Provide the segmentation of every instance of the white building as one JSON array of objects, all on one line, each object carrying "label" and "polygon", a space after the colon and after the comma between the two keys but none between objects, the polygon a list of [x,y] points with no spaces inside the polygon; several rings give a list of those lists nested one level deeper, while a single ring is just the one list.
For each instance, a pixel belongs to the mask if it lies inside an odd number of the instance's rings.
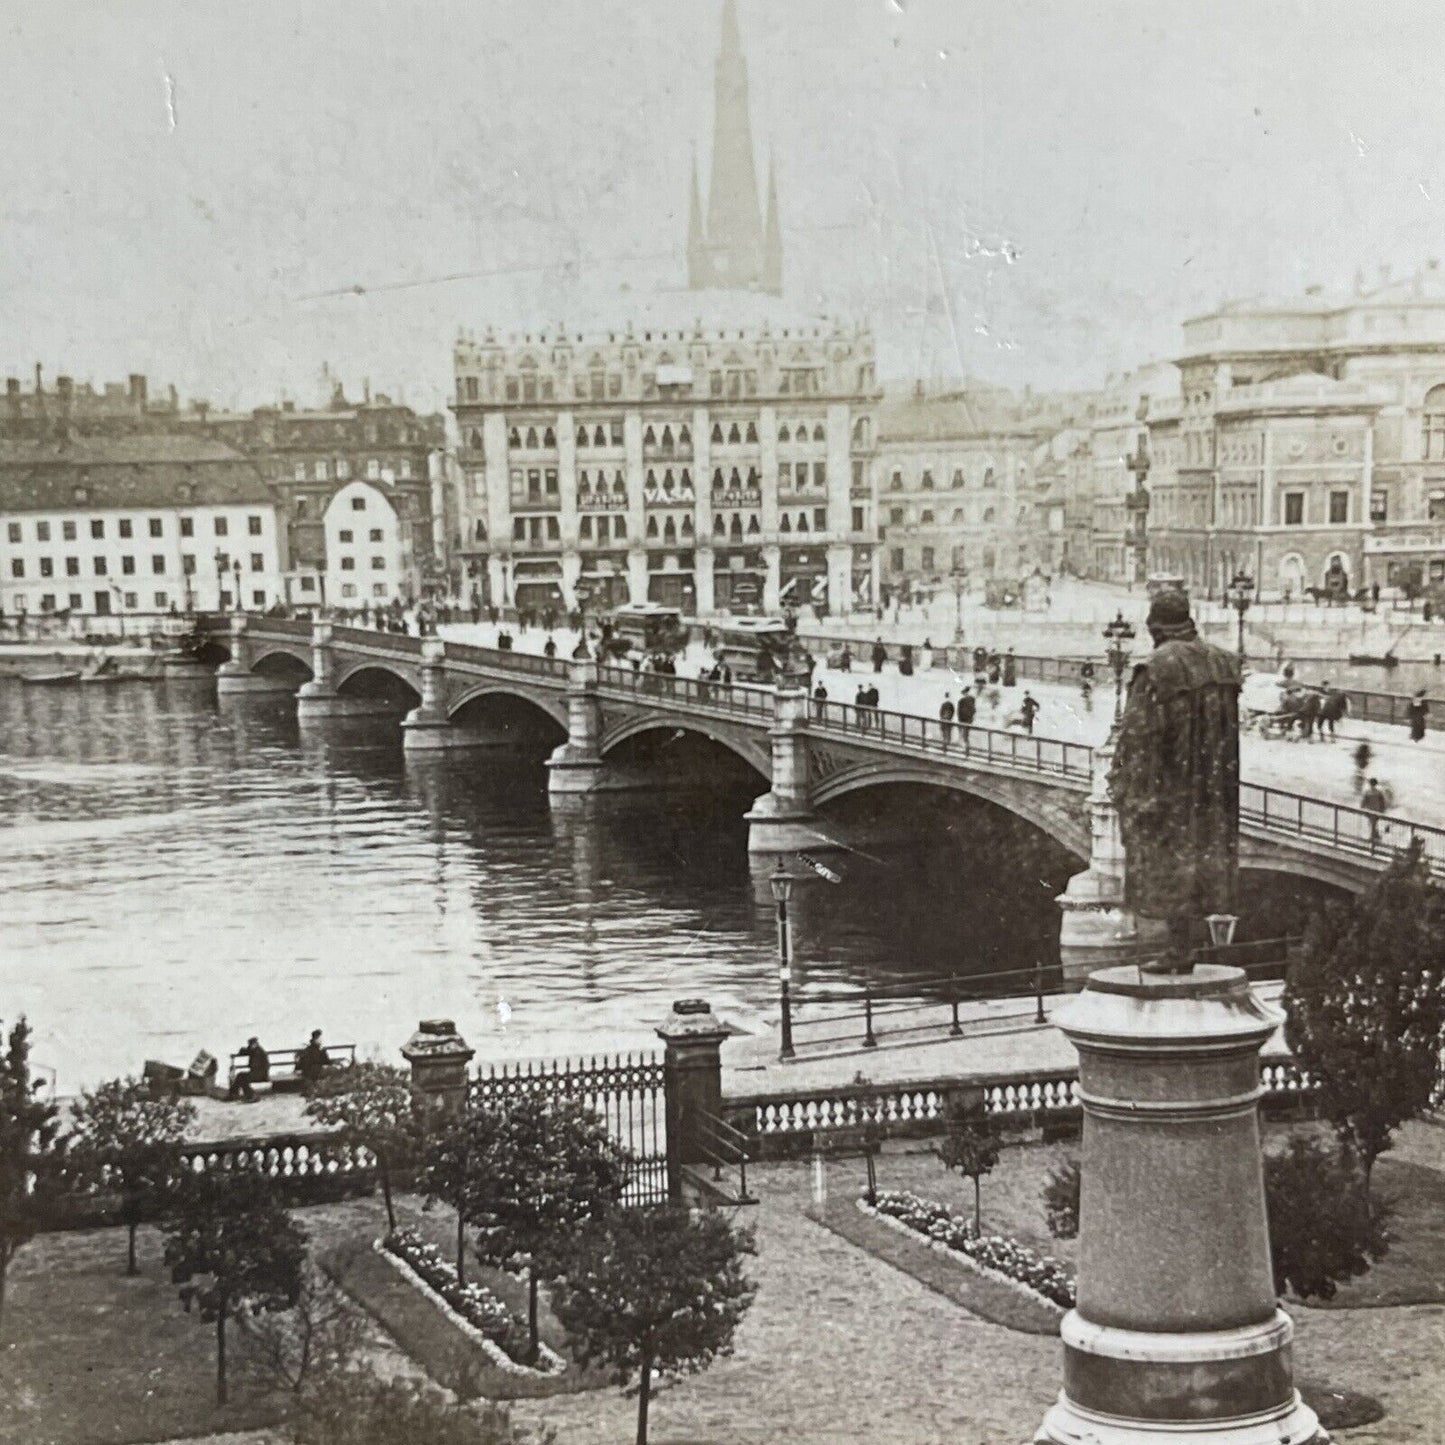
[{"label": "white building", "polygon": [[164,434],[42,442],[0,441],[0,605],[7,616],[61,613],[96,615],[202,610],[264,609],[281,598],[284,561],[279,550],[276,511],[271,492],[252,463],[227,446],[205,439]]},{"label": "white building", "polygon": [[325,569],[323,603],[344,608],[385,607],[410,596],[402,522],[391,502],[380,488],[355,479],[336,491],[324,512]]}]

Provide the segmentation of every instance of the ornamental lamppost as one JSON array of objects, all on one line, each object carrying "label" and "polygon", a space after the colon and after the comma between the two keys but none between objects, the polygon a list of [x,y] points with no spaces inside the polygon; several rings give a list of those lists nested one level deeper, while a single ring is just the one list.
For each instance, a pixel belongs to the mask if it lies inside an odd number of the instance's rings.
[{"label": "ornamental lamppost", "polygon": [[1130,656],[1129,645],[1137,635],[1134,626],[1123,617],[1121,609],[1112,621],[1108,623],[1103,632],[1103,636],[1108,643],[1107,659],[1114,672],[1116,697],[1115,710],[1115,721],[1120,718],[1122,706],[1122,682],[1124,671]]},{"label": "ornamental lamppost", "polygon": [[785,870],[780,858],[775,873],[768,879],[777,908],[777,926],[781,1012],[781,1034],[780,1061],[795,1058],[792,1031],[790,988],[791,982],[791,959],[788,907],[794,881]]},{"label": "ornamental lamppost", "polygon": [[1238,617],[1237,651],[1241,664],[1245,662],[1245,617],[1251,605],[1256,582],[1242,569],[1237,571],[1227,590],[1227,601],[1236,610]]},{"label": "ornamental lamppost", "polygon": [[242,599],[242,564],[239,557],[234,560],[233,567],[235,595],[235,610],[238,614],[243,610]]}]

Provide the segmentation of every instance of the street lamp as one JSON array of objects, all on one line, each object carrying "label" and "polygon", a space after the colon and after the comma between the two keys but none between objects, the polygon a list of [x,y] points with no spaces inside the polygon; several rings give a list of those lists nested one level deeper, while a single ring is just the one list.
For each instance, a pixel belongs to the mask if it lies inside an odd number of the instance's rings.
[{"label": "street lamp", "polygon": [[238,557],[233,565],[235,592],[235,611],[239,613],[243,610],[242,605],[242,563]]},{"label": "street lamp", "polygon": [[963,611],[963,600],[964,584],[968,574],[966,566],[955,569],[954,575],[955,611],[955,645],[962,646],[964,642]]},{"label": "street lamp", "polygon": [[1130,654],[1129,645],[1137,635],[1133,625],[1123,617],[1121,609],[1112,621],[1108,623],[1102,634],[1109,645],[1106,658],[1114,671],[1116,696],[1115,719],[1120,717],[1122,705],[1122,679]]},{"label": "street lamp", "polygon": [[1256,582],[1242,569],[1236,573],[1227,590],[1227,598],[1230,605],[1236,610],[1238,617],[1238,637],[1237,641],[1238,655],[1242,665],[1245,659],[1245,635],[1244,630],[1245,616],[1251,605]]},{"label": "street lamp", "polygon": [[788,875],[780,858],[776,870],[768,881],[777,907],[779,974],[781,1006],[781,1034],[780,1061],[795,1058],[792,1031],[790,988],[791,980],[788,904],[793,886],[793,879]]}]

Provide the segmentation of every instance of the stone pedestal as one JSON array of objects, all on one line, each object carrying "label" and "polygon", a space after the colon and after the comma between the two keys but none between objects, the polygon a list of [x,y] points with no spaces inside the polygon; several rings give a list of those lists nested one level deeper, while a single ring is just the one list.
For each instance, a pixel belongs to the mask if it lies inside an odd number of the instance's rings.
[{"label": "stone pedestal", "polygon": [[1326,1439],[1293,1388],[1290,1319],[1277,1305],[1272,1282],[1257,1109],[1260,1050],[1281,1019],[1255,997],[1242,970],[1207,964],[1184,976],[1147,975],[1128,965],[1099,970],[1055,1018],[1078,1052],[1084,1120],[1078,1302],[1063,1320],[1064,1390],[1034,1440],[1039,1445],[1302,1445]]},{"label": "stone pedestal", "polygon": [[410,1066],[412,1089],[452,1112],[458,1111],[465,1105],[468,1085],[467,1067],[475,1052],[458,1032],[452,1020],[423,1020],[401,1051]]},{"label": "stone pedestal", "polygon": [[297,682],[280,677],[249,672],[241,665],[235,662],[228,662],[221,665],[215,675],[218,698],[241,696],[290,694],[297,692]]},{"label": "stone pedestal", "polygon": [[755,854],[785,853],[818,846],[826,842],[812,825],[811,785],[807,745],[808,695],[802,689],[779,687],[775,694],[773,726],[769,730],[771,754],[771,790],[757,798],[746,817],[749,824],[749,852]]},{"label": "stone pedestal", "polygon": [[656,1031],[665,1044],[667,1161],[669,1200],[675,1204],[683,1203],[682,1165],[708,1162],[717,1149],[710,1121],[720,1118],[722,1104],[720,1046],[730,1033],[712,1013],[706,1000],[694,999],[675,1001],[671,1015]]},{"label": "stone pedestal", "polygon": [[313,681],[303,685],[297,693],[297,718],[302,722],[341,718],[394,715],[396,710],[393,704],[381,699],[340,695],[329,686]]}]

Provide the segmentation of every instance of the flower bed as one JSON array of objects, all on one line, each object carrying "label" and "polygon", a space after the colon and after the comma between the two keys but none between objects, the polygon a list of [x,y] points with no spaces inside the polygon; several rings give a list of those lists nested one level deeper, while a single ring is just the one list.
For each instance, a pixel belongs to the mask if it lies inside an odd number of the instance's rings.
[{"label": "flower bed", "polygon": [[453,1264],[443,1258],[439,1250],[413,1229],[400,1229],[376,1244],[377,1251],[436,1297],[437,1302],[463,1331],[475,1339],[496,1365],[514,1373],[552,1375],[566,1368],[566,1361],[539,1341],[539,1363],[535,1367],[524,1363],[530,1346],[527,1326],[481,1284],[459,1284]]},{"label": "flower bed", "polygon": [[976,1234],[972,1221],[954,1216],[948,1207],[905,1191],[879,1191],[874,1207],[860,1202],[861,1206],[942,1247],[964,1256],[973,1266],[1011,1282],[1063,1309],[1075,1305],[1075,1281],[1068,1268],[1052,1257],[1039,1255],[1008,1237]]}]

